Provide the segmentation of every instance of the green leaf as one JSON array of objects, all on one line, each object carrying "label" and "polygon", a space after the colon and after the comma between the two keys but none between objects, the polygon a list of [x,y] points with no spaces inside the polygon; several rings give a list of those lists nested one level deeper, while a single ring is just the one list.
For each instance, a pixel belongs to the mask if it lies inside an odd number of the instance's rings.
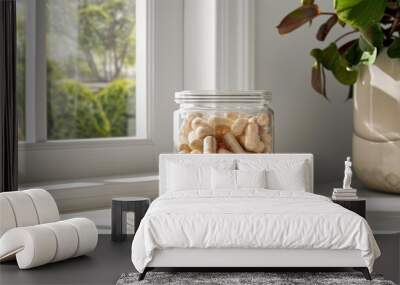
[{"label": "green leaf", "polygon": [[338,17],[335,14],[328,18],[328,19],[325,23],[321,25],[317,33],[317,39],[320,41],[324,41],[330,31],[337,22],[338,21]]},{"label": "green leaf", "polygon": [[313,4],[314,5],[308,5],[302,6],[293,11],[286,16],[277,27],[279,34],[286,34],[300,27],[306,23],[310,21],[319,15],[319,10],[318,6]]},{"label": "green leaf", "polygon": [[362,53],[360,59],[360,63],[366,64],[369,65],[373,64],[375,62],[378,51],[376,47],[374,46],[361,34],[360,38],[359,39],[359,43],[358,45]]},{"label": "green leaf", "polygon": [[360,63],[363,53],[359,47],[358,42],[359,41],[355,40],[350,42],[351,45],[344,51],[343,55],[350,65],[353,66],[357,65]]},{"label": "green leaf", "polygon": [[361,30],[361,33],[365,40],[368,41],[369,45],[377,48],[379,54],[383,47],[384,36],[383,32],[379,24],[375,24],[366,28]]},{"label": "green leaf", "polygon": [[351,85],[355,83],[357,79],[358,75],[357,70],[352,69],[350,65],[347,61],[339,52],[336,44],[333,43],[323,50],[315,49],[311,51],[311,55],[328,70],[330,70],[339,82],[345,85]]},{"label": "green leaf", "polygon": [[388,56],[391,58],[400,58],[400,38],[396,38],[389,47],[387,51]]},{"label": "green leaf", "polygon": [[355,28],[361,29],[366,28],[370,26],[379,22],[383,16],[387,4],[387,0],[334,0],[335,5],[335,9],[339,19],[346,23]]},{"label": "green leaf", "polygon": [[322,62],[323,58],[323,52],[322,50],[318,48],[315,48],[310,51],[310,55],[315,58],[318,63]]}]

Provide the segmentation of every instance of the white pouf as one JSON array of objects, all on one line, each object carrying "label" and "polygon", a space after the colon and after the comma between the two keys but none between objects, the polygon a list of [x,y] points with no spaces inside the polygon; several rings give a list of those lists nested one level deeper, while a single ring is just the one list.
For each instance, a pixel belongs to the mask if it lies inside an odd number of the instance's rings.
[{"label": "white pouf", "polygon": [[77,218],[61,221],[59,221],[59,213],[55,202],[51,195],[46,191],[41,189],[30,189],[32,190],[0,193],[0,212],[1,216],[0,231],[0,262],[17,258],[16,259],[20,269],[26,269],[83,255],[95,249],[98,241],[98,234],[96,226],[91,220],[84,218]]}]

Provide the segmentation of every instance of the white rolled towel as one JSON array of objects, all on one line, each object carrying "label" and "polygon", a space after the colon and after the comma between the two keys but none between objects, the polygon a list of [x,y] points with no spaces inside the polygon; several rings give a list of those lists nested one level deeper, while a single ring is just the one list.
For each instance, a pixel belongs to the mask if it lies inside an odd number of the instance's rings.
[{"label": "white rolled towel", "polygon": [[98,239],[98,233],[95,225],[91,220],[84,218],[75,218],[73,219],[51,223],[32,226],[15,228],[8,231],[0,238],[0,261],[8,260],[16,257],[18,265],[20,269],[26,269],[36,267],[47,263],[54,262],[78,256],[83,255],[95,249]]}]

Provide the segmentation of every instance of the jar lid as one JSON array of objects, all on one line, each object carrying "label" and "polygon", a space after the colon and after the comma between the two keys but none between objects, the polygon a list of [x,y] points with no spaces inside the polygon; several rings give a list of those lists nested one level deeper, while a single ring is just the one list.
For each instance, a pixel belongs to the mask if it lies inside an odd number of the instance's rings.
[{"label": "jar lid", "polygon": [[217,102],[225,103],[252,102],[266,102],[271,100],[272,96],[271,92],[263,90],[187,90],[183,91],[175,92],[175,102],[179,104],[182,103],[210,102],[216,103]]}]

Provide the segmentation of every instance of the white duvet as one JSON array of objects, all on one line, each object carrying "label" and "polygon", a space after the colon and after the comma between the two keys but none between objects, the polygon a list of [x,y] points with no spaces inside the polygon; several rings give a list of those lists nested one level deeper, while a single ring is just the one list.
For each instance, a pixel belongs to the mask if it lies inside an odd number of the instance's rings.
[{"label": "white duvet", "polygon": [[249,189],[231,192],[210,193],[194,191],[171,192],[163,195],[154,201],[142,221],[134,238],[132,246],[132,262],[140,273],[152,259],[154,249],[177,248],[247,248],[332,249],[359,249],[367,266],[371,272],[374,261],[381,254],[367,222],[360,216],[335,204],[325,197],[305,192]]}]

